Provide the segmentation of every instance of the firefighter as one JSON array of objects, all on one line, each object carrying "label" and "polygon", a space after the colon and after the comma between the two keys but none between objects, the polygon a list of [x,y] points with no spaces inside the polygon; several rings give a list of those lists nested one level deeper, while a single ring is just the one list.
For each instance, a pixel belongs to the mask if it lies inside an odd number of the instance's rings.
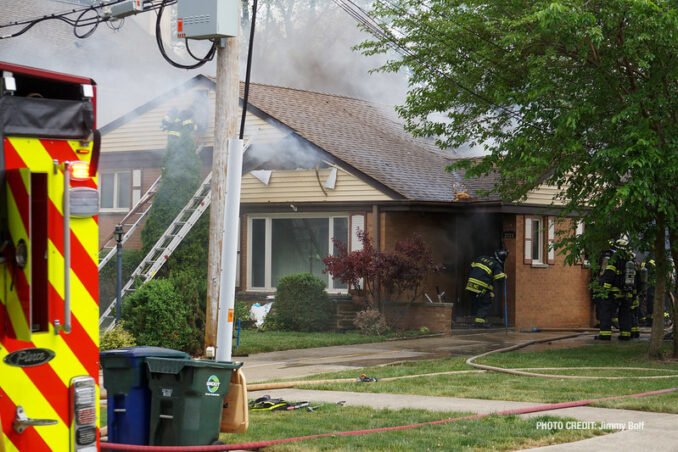
[{"label": "firefighter", "polygon": [[604,270],[601,280],[605,296],[602,301],[601,308],[600,330],[595,339],[609,341],[611,337],[612,318],[618,310],[619,314],[619,324],[620,334],[618,339],[625,341],[630,340],[632,323],[631,316],[631,306],[633,302],[633,290],[635,283],[635,264],[633,260],[633,254],[626,249],[627,241],[619,238],[615,243],[614,253]]},{"label": "firefighter", "polygon": [[595,327],[600,327],[601,311],[601,307],[606,297],[606,291],[601,290],[603,285],[602,278],[605,269],[614,253],[614,242],[610,240],[609,243],[609,248],[602,253],[601,254],[598,259],[598,264],[599,272],[595,282],[598,284],[594,284],[592,290],[592,297],[595,311],[596,321]]},{"label": "firefighter", "polygon": [[472,262],[469,278],[465,289],[470,292],[472,301],[472,313],[474,317],[474,327],[489,328],[486,318],[490,310],[494,296],[494,282],[507,277],[503,269],[504,263],[508,255],[508,251],[504,249],[497,249],[492,257],[486,255],[480,256]]}]

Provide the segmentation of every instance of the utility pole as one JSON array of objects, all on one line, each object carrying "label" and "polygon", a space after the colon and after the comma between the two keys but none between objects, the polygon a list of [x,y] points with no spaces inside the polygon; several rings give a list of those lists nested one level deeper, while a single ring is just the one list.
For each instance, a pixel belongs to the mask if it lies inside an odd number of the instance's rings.
[{"label": "utility pole", "polygon": [[[226,198],[226,178],[228,155],[227,145],[230,138],[235,138],[238,130],[239,82],[239,59],[240,35],[220,40],[216,55],[217,69],[215,110],[214,141],[212,170],[208,265],[207,299],[206,308],[205,347],[215,347],[217,343],[217,328],[220,316],[228,316],[227,312],[219,313],[220,295],[220,284],[222,269],[223,232],[225,227],[224,219]],[[240,2],[238,1],[238,17],[240,17]],[[230,324],[232,332],[232,318]]]}]

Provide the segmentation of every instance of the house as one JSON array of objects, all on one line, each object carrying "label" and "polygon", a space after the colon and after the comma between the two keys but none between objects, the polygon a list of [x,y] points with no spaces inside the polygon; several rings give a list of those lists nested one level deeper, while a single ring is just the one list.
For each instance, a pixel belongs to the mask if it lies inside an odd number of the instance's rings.
[{"label": "house", "polygon": [[[591,298],[587,287],[591,272],[581,265],[564,266],[564,258],[549,247],[558,229],[564,226],[555,221],[554,188],[543,187],[533,192],[521,204],[480,194],[494,186],[493,177],[466,180],[462,171],[445,172],[454,155],[438,150],[433,142],[408,135],[386,106],[341,96],[259,84],[251,84],[244,139],[251,145],[246,152],[241,194],[239,296],[254,299],[274,292],[277,279],[284,274],[309,271],[326,280],[331,294],[347,294],[347,287],[323,273],[321,258],[333,252],[332,237],[345,241],[352,250],[359,245],[355,231],[362,229],[369,231],[379,249],[392,249],[396,241],[408,238],[414,231],[421,234],[445,269],[426,282],[426,296],[409,311],[401,326],[411,328],[425,326],[434,331],[446,331],[469,322],[470,303],[464,287],[472,258],[504,246],[510,251],[506,264],[508,323],[519,329],[590,326],[592,315]],[[204,125],[201,156],[207,169],[211,164],[214,109],[214,79],[201,75],[103,127],[100,183],[102,203],[99,221],[102,236],[106,235],[160,174],[160,163],[168,135],[160,127],[163,116],[173,108],[189,108]],[[503,301],[497,296],[491,320],[503,325]],[[448,303],[438,303],[437,293],[443,293]]]}]

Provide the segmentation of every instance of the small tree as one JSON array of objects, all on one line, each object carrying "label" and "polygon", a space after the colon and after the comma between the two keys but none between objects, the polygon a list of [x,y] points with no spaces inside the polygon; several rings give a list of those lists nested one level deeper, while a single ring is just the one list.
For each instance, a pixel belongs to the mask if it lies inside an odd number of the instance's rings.
[{"label": "small tree", "polygon": [[[434,262],[431,249],[426,245],[420,234],[414,234],[407,240],[395,242],[394,252],[384,252],[376,250],[368,232],[359,230],[358,235],[364,248],[349,253],[346,246],[343,242],[335,240],[336,254],[325,258],[326,272],[355,288],[366,296],[369,307],[383,313],[384,309],[383,299],[389,302],[404,301],[408,303],[408,307],[422,295],[424,282],[431,274],[442,270],[442,265]],[[406,311],[393,322],[392,326],[396,324]]]}]

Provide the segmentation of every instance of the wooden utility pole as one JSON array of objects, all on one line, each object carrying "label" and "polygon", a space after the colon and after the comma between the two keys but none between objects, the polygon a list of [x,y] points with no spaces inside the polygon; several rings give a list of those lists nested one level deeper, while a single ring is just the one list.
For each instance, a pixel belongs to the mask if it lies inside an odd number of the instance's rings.
[{"label": "wooden utility pole", "polygon": [[[239,78],[239,60],[240,36],[222,38],[216,55],[217,69],[215,110],[214,141],[212,169],[208,269],[205,338],[205,347],[216,347],[216,341],[218,318],[218,313],[223,240],[224,218],[226,196],[227,146],[228,138],[235,138],[238,130]],[[238,2],[238,17],[240,17],[240,2]]]}]

